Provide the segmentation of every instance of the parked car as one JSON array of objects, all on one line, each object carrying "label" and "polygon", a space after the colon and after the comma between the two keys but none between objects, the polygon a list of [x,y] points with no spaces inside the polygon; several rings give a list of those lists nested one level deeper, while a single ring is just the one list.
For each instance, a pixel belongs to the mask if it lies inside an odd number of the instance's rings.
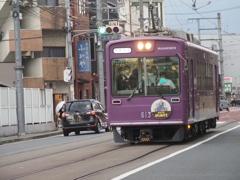
[{"label": "parked car", "polygon": [[238,99],[234,101],[232,100],[230,104],[233,106],[239,106],[240,104],[240,99]]},{"label": "parked car", "polygon": [[240,105],[240,98],[236,100],[236,105]]},{"label": "parked car", "polygon": [[107,133],[109,130],[107,113],[103,105],[98,101],[94,99],[81,99],[79,100],[75,100],[66,102],[64,111],[62,115],[62,126],[63,134],[64,136],[68,136],[70,132],[75,132],[76,135],[80,135],[80,131],[94,131],[98,134],[103,128]]},{"label": "parked car", "polygon": [[225,109],[228,111],[229,111],[229,103],[225,97],[221,95],[220,96],[220,103],[219,110],[221,111]]}]

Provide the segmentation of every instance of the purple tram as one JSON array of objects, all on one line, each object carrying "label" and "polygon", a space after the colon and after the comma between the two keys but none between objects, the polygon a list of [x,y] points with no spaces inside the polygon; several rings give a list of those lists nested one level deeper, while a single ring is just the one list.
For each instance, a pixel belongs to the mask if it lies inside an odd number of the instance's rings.
[{"label": "purple tram", "polygon": [[106,46],[106,71],[107,93],[107,103],[109,124],[110,128],[113,132],[114,142],[126,142],[130,143],[141,142],[177,142],[185,140],[196,135],[205,133],[208,129],[216,127],[216,121],[219,116],[219,95],[218,88],[219,82],[218,73],[219,69],[218,64],[218,56],[216,52],[179,38],[151,37],[137,37],[133,38],[123,39],[109,42]]}]

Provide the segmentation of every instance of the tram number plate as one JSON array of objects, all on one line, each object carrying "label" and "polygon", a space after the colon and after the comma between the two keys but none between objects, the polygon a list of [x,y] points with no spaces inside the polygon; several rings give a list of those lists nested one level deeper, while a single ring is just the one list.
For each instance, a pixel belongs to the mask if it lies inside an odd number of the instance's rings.
[{"label": "tram number plate", "polygon": [[141,118],[151,118],[152,116],[151,112],[141,112]]}]

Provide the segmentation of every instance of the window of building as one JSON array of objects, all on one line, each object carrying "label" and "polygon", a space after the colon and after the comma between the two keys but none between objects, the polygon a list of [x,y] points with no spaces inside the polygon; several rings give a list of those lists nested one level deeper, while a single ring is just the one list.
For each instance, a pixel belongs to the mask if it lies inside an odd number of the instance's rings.
[{"label": "window of building", "polygon": [[37,0],[38,5],[50,6],[54,6],[52,7],[58,6],[58,0]]},{"label": "window of building", "polygon": [[108,19],[117,19],[118,17],[118,12],[116,8],[116,5],[110,2],[107,3],[108,11]]},{"label": "window of building", "polygon": [[91,52],[91,59],[92,61],[96,61],[95,56],[96,58],[95,54],[96,54],[95,48],[96,49],[95,45],[94,38],[90,38],[90,42]]},{"label": "window of building", "polygon": [[40,106],[42,106],[46,105],[46,93],[44,89],[41,89],[40,92]]},{"label": "window of building", "polygon": [[78,0],[78,13],[82,15],[86,14],[86,0]]},{"label": "window of building", "polygon": [[88,90],[84,90],[84,98],[87,99],[89,98],[89,91]]},{"label": "window of building", "polygon": [[65,54],[65,47],[43,47],[43,51],[39,52],[35,52],[35,56],[36,58],[41,57],[63,57],[67,56]]}]

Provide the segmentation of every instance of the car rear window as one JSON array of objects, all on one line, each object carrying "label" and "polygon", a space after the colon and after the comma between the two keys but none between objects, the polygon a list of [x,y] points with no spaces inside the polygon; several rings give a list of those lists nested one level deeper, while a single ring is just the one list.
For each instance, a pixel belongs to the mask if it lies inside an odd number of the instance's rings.
[{"label": "car rear window", "polygon": [[91,103],[88,101],[82,101],[80,102],[72,102],[66,103],[66,110],[69,111],[82,111],[93,110]]}]

